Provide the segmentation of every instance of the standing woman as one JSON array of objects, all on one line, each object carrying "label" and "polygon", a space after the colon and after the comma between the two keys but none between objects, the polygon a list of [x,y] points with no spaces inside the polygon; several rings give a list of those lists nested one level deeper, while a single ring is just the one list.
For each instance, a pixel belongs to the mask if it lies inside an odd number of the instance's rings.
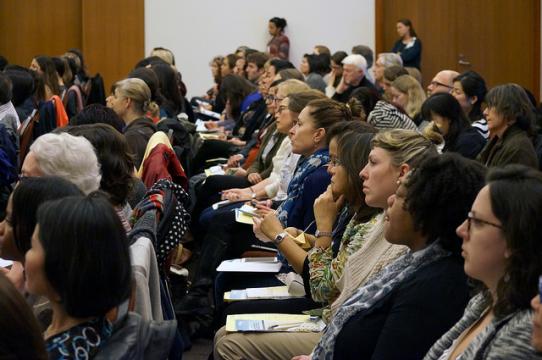
[{"label": "standing woman", "polygon": [[277,17],[273,17],[273,18],[269,20],[268,30],[272,38],[267,45],[269,53],[271,57],[277,57],[281,59],[288,60],[289,56],[289,39],[284,33],[284,29],[287,25],[286,19]]},{"label": "standing woman", "polygon": [[411,21],[408,19],[402,19],[397,22],[396,27],[397,32],[400,38],[393,47],[391,52],[399,54],[403,62],[403,66],[408,67],[413,67],[420,69],[422,47],[421,42],[418,38]]}]

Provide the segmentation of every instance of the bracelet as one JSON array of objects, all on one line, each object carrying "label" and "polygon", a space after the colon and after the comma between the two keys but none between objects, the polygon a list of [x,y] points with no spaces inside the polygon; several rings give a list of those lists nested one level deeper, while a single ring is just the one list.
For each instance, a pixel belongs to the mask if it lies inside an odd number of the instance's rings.
[{"label": "bracelet", "polygon": [[332,237],[332,233],[331,231],[325,232],[327,231],[322,231],[316,230],[315,235],[316,238],[325,237]]},{"label": "bracelet", "polygon": [[255,199],[256,198],[256,194],[253,189],[251,185],[249,188],[251,192],[251,199]]}]

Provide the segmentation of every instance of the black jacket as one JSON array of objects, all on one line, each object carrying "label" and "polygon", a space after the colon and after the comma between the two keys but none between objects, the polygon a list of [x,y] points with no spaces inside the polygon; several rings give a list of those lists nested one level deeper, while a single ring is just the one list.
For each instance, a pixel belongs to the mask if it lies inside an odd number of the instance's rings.
[{"label": "black jacket", "polygon": [[157,130],[157,129],[152,120],[146,117],[142,117],[133,121],[125,127],[124,134],[127,141],[130,152],[134,155],[134,162],[137,170],[140,167],[146,148],[148,142],[150,138]]},{"label": "black jacket", "polygon": [[333,95],[332,99],[340,102],[347,103],[350,98],[353,91],[358,88],[363,87],[371,88],[376,90],[374,84],[369,81],[366,76],[364,76],[361,82],[356,86],[349,86],[343,93],[339,94],[340,93],[335,93],[335,95]]},{"label": "black jacket", "polygon": [[422,359],[433,344],[460,319],[469,299],[467,281],[463,268],[463,261],[458,257],[448,256],[419,269],[411,278],[394,290],[373,307],[354,316],[344,325],[336,340],[334,354],[334,359],[396,359],[407,360]]}]

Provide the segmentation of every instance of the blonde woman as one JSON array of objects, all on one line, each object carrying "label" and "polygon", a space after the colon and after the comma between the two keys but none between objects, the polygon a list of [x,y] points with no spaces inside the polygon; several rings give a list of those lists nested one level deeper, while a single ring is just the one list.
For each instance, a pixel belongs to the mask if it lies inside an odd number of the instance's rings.
[{"label": "blonde woman", "polygon": [[402,75],[393,81],[390,89],[392,97],[391,100],[392,104],[405,111],[408,116],[419,126],[421,121],[420,113],[422,105],[426,98],[425,92],[419,82],[413,77],[409,75]]},{"label": "blonde woman", "polygon": [[110,96],[106,99],[108,107],[114,110],[121,118],[126,125],[124,129],[124,134],[128,143],[129,149],[135,156],[135,165],[138,169],[143,158],[147,143],[151,136],[156,132],[156,128],[151,119],[144,115],[148,112],[153,113],[157,111],[158,106],[155,102],[151,101],[151,92],[149,88],[143,80],[136,78],[128,78],[120,81],[116,83]]}]

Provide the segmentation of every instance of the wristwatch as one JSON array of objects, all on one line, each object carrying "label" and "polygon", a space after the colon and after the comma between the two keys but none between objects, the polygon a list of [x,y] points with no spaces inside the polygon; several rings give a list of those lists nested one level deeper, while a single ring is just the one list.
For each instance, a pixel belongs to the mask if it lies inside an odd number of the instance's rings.
[{"label": "wristwatch", "polygon": [[332,232],[330,231],[322,231],[316,230],[315,235],[316,238],[325,237],[332,237]]},{"label": "wristwatch", "polygon": [[288,233],[286,232],[282,232],[277,235],[273,241],[273,242],[275,245],[279,245],[288,235]]}]

